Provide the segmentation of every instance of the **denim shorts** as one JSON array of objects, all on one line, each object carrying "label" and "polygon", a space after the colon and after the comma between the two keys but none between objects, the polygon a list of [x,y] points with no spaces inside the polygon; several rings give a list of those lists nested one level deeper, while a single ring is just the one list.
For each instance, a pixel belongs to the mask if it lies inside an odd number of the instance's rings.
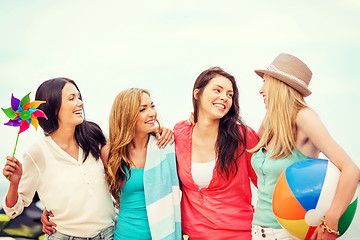
[{"label": "denim shorts", "polygon": [[114,234],[114,226],[110,226],[99,233],[95,236],[90,238],[79,237],[75,237],[60,233],[61,232],[56,232],[50,235],[46,234],[45,239],[50,240],[113,240]]}]

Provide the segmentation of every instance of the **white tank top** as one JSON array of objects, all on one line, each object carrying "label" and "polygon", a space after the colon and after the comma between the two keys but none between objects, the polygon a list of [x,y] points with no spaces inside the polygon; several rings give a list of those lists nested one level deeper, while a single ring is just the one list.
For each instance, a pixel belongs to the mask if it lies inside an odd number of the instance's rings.
[{"label": "white tank top", "polygon": [[192,162],[192,164],[191,171],[194,182],[201,188],[208,187],[213,175],[213,169],[214,171],[216,161],[214,160],[209,162],[204,163],[200,163]]}]

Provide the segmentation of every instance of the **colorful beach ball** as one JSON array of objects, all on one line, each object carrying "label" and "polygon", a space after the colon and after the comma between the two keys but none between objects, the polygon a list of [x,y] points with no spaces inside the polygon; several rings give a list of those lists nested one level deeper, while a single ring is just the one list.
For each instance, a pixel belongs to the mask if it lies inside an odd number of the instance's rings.
[{"label": "colorful beach ball", "polygon": [[[300,239],[309,239],[316,228],[320,224],[321,220],[325,215],[331,204],[335,194],[340,173],[337,167],[328,160],[318,159],[310,159],[304,161],[298,162],[285,169],[280,176],[275,187],[272,201],[274,214],[281,226],[294,236]],[[358,198],[356,192],[351,202],[339,221],[338,230],[341,236],[347,230],[354,216],[356,210]]]}]

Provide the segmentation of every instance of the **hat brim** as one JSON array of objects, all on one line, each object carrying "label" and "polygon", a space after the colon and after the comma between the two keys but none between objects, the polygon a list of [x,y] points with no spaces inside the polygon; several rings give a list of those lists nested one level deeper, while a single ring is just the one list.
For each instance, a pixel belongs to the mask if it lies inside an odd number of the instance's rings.
[{"label": "hat brim", "polygon": [[268,75],[277,79],[283,82],[293,88],[299,92],[305,97],[309,96],[312,93],[308,88],[301,84],[295,81],[289,77],[281,74],[281,73],[276,72],[269,70],[255,70],[254,72],[262,78],[263,78],[264,74]]}]

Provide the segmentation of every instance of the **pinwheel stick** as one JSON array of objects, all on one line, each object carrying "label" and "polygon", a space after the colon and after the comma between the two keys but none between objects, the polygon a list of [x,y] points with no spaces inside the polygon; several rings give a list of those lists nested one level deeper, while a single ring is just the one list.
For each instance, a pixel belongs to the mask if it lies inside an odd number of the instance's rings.
[{"label": "pinwheel stick", "polygon": [[[12,157],[14,158],[17,146],[19,137],[20,134],[18,132],[15,145]],[[7,176],[7,179],[10,180],[10,176]]]},{"label": "pinwheel stick", "polygon": [[15,155],[16,150],[18,142],[19,136],[20,135],[18,132],[15,145],[12,157],[16,156]]}]

